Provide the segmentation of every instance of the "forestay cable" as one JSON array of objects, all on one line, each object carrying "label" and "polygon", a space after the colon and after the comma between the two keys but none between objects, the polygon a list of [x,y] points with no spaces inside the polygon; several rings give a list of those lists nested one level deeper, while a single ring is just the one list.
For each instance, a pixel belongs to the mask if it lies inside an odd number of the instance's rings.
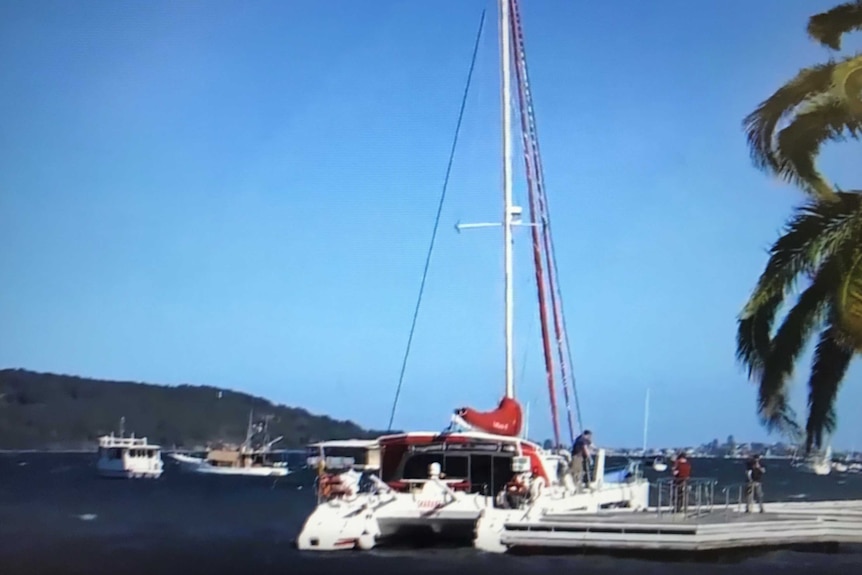
[{"label": "forestay cable", "polygon": [[387,429],[391,432],[403,382],[410,351],[417,323],[420,308],[440,221],[454,158],[472,79],[485,21],[485,11],[483,9],[475,41],[466,83],[461,102],[453,140],[451,147],[440,198],[438,205],[429,248],[426,257],[416,305],[413,314],[411,326],[403,359],[398,382]]}]

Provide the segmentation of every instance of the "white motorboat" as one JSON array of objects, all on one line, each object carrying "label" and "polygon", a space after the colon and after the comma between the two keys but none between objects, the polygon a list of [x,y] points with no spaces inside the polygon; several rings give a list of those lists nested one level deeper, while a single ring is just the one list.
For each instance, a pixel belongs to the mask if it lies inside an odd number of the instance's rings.
[{"label": "white motorboat", "polygon": [[163,472],[163,462],[161,458],[161,449],[159,445],[150,444],[146,437],[124,436],[124,418],[121,418],[119,437],[112,434],[99,437],[98,442],[98,453],[96,465],[98,475],[110,478],[159,478]]}]

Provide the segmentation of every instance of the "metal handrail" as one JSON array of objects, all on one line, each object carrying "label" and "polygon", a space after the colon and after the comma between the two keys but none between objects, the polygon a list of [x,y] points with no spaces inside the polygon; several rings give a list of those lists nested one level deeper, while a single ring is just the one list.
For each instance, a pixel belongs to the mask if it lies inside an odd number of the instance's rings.
[{"label": "metal handrail", "polygon": [[[725,512],[728,513],[731,509],[731,505],[734,505],[735,511],[739,511],[745,502],[743,498],[747,493],[749,486],[749,482],[740,482],[724,486],[721,490],[725,497]],[[732,504],[732,493],[736,492],[736,502]]]},{"label": "metal handrail", "polygon": [[717,482],[714,478],[690,478],[679,483],[672,478],[656,480],[655,486],[657,490],[657,502],[656,511],[658,516],[665,514],[665,491],[667,499],[666,504],[671,507],[670,514],[679,514],[683,517],[698,517],[713,510],[715,489]]}]

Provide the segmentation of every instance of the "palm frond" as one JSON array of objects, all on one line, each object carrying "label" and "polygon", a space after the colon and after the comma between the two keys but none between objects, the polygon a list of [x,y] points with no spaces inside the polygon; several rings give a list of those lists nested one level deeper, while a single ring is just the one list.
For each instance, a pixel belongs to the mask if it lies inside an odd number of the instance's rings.
[{"label": "palm frond", "polygon": [[833,98],[795,116],[790,124],[779,132],[773,148],[776,175],[822,198],[832,197],[833,190],[816,168],[815,160],[823,144],[828,141],[845,141],[847,134],[857,139],[862,132],[862,118],[856,118],[849,113],[845,101]]},{"label": "palm frond", "polygon": [[784,298],[782,293],[765,300],[756,309],[752,309],[738,320],[736,358],[741,363],[747,368],[749,379],[761,372],[769,353],[772,327],[777,310]]},{"label": "palm frond", "polygon": [[835,201],[812,200],[798,208],[795,214],[786,225],[784,234],[770,248],[770,257],[742,314],[741,319],[752,317],[760,307],[768,306],[773,299],[791,290],[797,277],[804,273],[813,274],[823,260],[843,250],[849,243],[858,242],[862,236],[862,194],[853,192],[837,192]]},{"label": "palm frond", "polygon": [[827,261],[818,270],[808,288],[802,292],[793,308],[788,312],[771,343],[768,356],[762,369],[759,388],[758,410],[764,424],[771,429],[784,427],[787,421],[788,400],[787,395],[787,382],[793,374],[795,364],[812,332],[823,321],[823,314],[841,280],[839,262]]},{"label": "palm frond", "polygon": [[774,148],[774,139],[779,123],[793,114],[799,106],[817,96],[828,92],[832,84],[832,76],[835,65],[834,61],[802,70],[796,77],[780,88],[769,98],[763,102],[743,120],[743,127],[746,133],[752,160],[759,169],[778,173],[780,166]]},{"label": "palm frond", "polygon": [[836,50],[841,49],[841,37],[847,33],[862,29],[862,0],[855,0],[835,7],[823,13],[810,17],[807,30],[810,37],[824,45]]},{"label": "palm frond", "polygon": [[853,356],[852,349],[843,344],[837,326],[829,325],[820,335],[813,359],[811,374],[809,379],[808,418],[806,425],[806,452],[810,452],[812,447],[822,448],[824,431],[831,433],[835,428],[836,423],[835,402],[839,389]]},{"label": "palm frond", "polygon": [[857,248],[852,257],[848,258],[849,264],[844,274],[843,280],[839,289],[835,305],[842,332],[848,340],[848,345],[858,350],[862,350],[862,249]]},{"label": "palm frond", "polygon": [[832,96],[841,100],[845,103],[848,113],[858,121],[862,120],[862,53],[856,53],[855,55],[847,58],[836,66],[833,76],[833,85]]}]

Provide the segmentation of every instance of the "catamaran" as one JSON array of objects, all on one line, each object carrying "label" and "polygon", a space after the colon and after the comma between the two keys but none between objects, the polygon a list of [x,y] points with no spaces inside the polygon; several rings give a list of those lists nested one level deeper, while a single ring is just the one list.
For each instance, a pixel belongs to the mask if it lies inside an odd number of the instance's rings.
[{"label": "catamaran", "polygon": [[[387,435],[362,443],[355,441],[349,444],[355,456],[347,459],[327,456],[347,447],[343,442],[322,442],[311,446],[310,462],[318,467],[318,502],[297,539],[298,548],[305,550],[371,549],[395,536],[415,531],[460,537],[482,550],[505,552],[502,532],[514,524],[542,517],[568,516],[574,513],[594,513],[608,508],[640,510],[648,505],[649,484],[640,474],[639,464],[632,462],[615,472],[605,471],[605,451],[599,448],[595,455],[595,465],[584,482],[569,473],[570,455],[565,449],[546,449],[522,436],[522,409],[514,394],[513,333],[513,231],[520,226],[530,226],[555,445],[561,446],[555,394],[555,369],[546,298],[550,299],[559,364],[566,406],[570,407],[568,339],[565,333],[548,215],[517,0],[499,0],[503,161],[503,223],[458,225],[458,229],[498,226],[503,228],[504,273],[505,375],[502,398],[496,409],[484,413],[467,406],[453,411],[447,430],[407,432]],[[522,208],[512,203],[512,96],[517,96],[530,204],[530,222],[522,222]],[[569,433],[573,442],[575,433],[572,410],[568,409]]]}]

